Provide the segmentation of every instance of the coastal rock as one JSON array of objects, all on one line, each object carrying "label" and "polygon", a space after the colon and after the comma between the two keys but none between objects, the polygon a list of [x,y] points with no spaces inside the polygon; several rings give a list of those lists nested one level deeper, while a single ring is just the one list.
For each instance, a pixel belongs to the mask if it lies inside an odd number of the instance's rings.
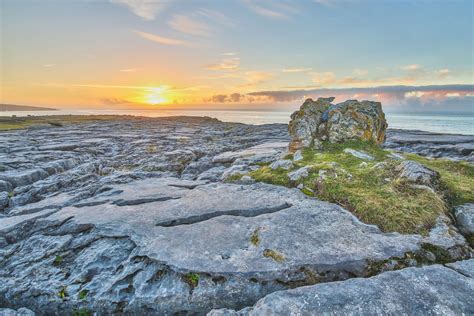
[{"label": "coastal rock", "polygon": [[360,159],[365,160],[371,161],[374,160],[374,157],[364,152],[355,150],[350,148],[346,148],[342,151],[345,153],[351,154],[353,156]]},{"label": "coastal rock", "polygon": [[293,171],[288,173],[288,176],[291,181],[297,181],[303,178],[308,177],[309,173],[310,167],[306,166]]},{"label": "coastal rock", "polygon": [[473,260],[460,262],[460,264],[467,262],[471,276],[457,272],[456,266],[449,268],[440,265],[436,265],[419,268],[408,268],[398,271],[388,272],[366,279],[352,279],[347,281],[313,285],[285,291],[275,292],[258,301],[254,306],[237,312],[229,310],[210,311],[209,316],[237,315],[241,316],[248,315],[382,315],[469,315],[474,313],[474,304],[472,298],[474,294],[474,280],[472,276]]},{"label": "coastal rock", "polygon": [[315,101],[308,99],[304,102],[299,111],[294,112],[291,116],[291,120],[288,127],[291,138],[292,138],[288,149],[292,152],[305,147],[311,147],[320,148],[323,141],[328,141],[334,143],[343,142],[349,140],[360,139],[368,141],[373,141],[379,144],[383,143],[385,139],[385,131],[387,127],[387,123],[380,102],[349,100],[335,105],[331,103],[335,98],[319,98]]},{"label": "coastal rock", "polygon": [[474,236],[474,204],[470,203],[468,203],[459,206],[455,208],[455,212],[454,212],[458,226],[461,232],[467,236]]},{"label": "coastal rock", "polygon": [[35,313],[29,309],[23,307],[16,310],[15,310],[7,308],[0,308],[0,316],[35,316]]},{"label": "coastal rock", "polygon": [[290,160],[278,160],[272,163],[271,163],[269,167],[273,170],[280,168],[287,170],[291,169],[294,165],[292,161]]},{"label": "coastal rock", "polygon": [[[101,313],[111,312],[120,310],[125,313],[150,313],[205,312],[218,307],[241,308],[272,292],[289,288],[296,284],[302,285],[346,279],[355,276],[366,276],[374,271],[371,263],[394,258],[403,258],[405,254],[421,251],[421,237],[416,235],[384,234],[377,227],[361,223],[352,214],[338,206],[307,197],[300,190],[258,183],[247,185],[186,181],[175,178],[152,178],[109,186],[98,195],[82,200],[80,205],[10,217],[0,228],[0,234],[7,242],[0,255],[0,305],[16,308],[24,306],[46,314],[70,310],[78,306]],[[84,290],[88,290],[86,301],[80,298]],[[67,293],[67,300],[62,298],[59,293]]]},{"label": "coastal rock", "polygon": [[395,169],[399,173],[398,178],[414,183],[434,187],[439,181],[440,176],[439,173],[426,167],[419,163],[414,161],[406,160],[399,164]]}]

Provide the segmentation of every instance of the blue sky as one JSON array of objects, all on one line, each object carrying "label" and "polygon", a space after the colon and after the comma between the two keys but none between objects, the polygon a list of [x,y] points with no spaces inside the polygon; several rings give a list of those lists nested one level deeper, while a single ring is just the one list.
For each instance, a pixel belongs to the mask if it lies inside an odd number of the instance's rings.
[{"label": "blue sky", "polygon": [[[323,93],[333,94],[339,97],[377,99],[391,106],[409,110],[415,107],[434,109],[473,110],[473,1],[395,1],[321,0],[317,1],[243,0],[214,1],[158,0],[63,1],[1,0],[1,68],[2,102],[62,107],[129,108],[156,106],[167,108],[188,106],[206,108],[255,108],[276,109],[299,104],[305,97],[316,97]],[[395,91],[394,86],[408,86]],[[436,85],[430,90],[425,87]]]}]

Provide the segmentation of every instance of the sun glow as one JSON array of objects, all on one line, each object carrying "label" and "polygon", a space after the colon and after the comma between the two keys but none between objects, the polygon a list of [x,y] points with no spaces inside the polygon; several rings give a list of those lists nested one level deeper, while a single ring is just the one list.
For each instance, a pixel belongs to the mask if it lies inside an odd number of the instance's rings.
[{"label": "sun glow", "polygon": [[157,88],[152,88],[148,89],[143,97],[143,102],[148,104],[155,105],[161,104],[163,103],[167,103],[168,101],[164,94],[166,92],[166,88],[164,87],[155,87]]}]

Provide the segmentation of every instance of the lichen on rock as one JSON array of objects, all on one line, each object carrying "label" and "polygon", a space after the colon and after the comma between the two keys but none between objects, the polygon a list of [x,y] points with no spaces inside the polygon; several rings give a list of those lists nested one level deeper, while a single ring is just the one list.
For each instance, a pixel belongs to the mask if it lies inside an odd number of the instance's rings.
[{"label": "lichen on rock", "polygon": [[319,98],[315,101],[308,99],[303,103],[299,110],[294,112],[291,116],[291,120],[288,127],[291,138],[289,148],[290,152],[294,152],[302,148],[314,147],[320,149],[323,142],[338,143],[350,140],[360,140],[371,141],[381,145],[385,140],[385,131],[388,125],[380,102],[350,100],[337,104],[332,104],[334,97],[327,98]]}]

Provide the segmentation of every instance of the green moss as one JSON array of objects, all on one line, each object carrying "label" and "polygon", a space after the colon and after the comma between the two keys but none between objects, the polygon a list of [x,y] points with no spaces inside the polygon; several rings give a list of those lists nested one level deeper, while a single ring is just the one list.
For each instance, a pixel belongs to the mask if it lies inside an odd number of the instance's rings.
[{"label": "green moss", "polygon": [[436,259],[436,263],[439,263],[444,264],[449,263],[453,261],[453,259],[447,250],[441,248],[431,244],[422,244],[422,249],[431,253],[434,255]]},{"label": "green moss", "polygon": [[183,280],[192,288],[198,287],[197,286],[199,282],[199,275],[191,272],[184,275],[183,276]]},{"label": "green moss", "polygon": [[237,173],[235,174],[234,174],[226,178],[225,182],[233,182],[241,180],[241,179],[243,176],[243,174]]},{"label": "green moss", "polygon": [[59,291],[58,293],[58,297],[62,299],[66,299],[69,295],[68,294],[67,289],[66,287],[62,287]]},{"label": "green moss", "polygon": [[[303,150],[303,159],[295,163],[295,169],[305,166],[310,166],[309,176],[296,182],[290,181],[287,175],[288,171],[281,169],[273,170],[266,166],[250,173],[254,180],[289,187],[297,187],[300,183],[304,185],[303,193],[327,201],[339,204],[353,213],[365,223],[378,225],[384,232],[416,233],[425,234],[433,227],[438,216],[448,211],[450,206],[474,201],[474,167],[467,163],[442,160],[431,160],[415,155],[407,155],[409,159],[418,161],[441,174],[441,184],[438,192],[413,187],[411,184],[397,179],[398,174],[395,169],[400,162],[386,157],[390,152],[383,149],[371,142],[353,141],[341,144],[325,144],[324,149],[320,151],[309,149]],[[350,148],[368,153],[374,157],[374,161],[366,161],[366,167],[361,166],[362,160],[342,151],[346,148]],[[319,177],[320,170],[325,170],[326,177]],[[383,169],[374,166],[382,161],[384,165]],[[313,189],[313,193],[306,188]]]},{"label": "green moss", "polygon": [[271,249],[265,249],[263,253],[263,256],[274,260],[279,263],[282,263],[285,259],[285,258],[282,254],[275,250]]},{"label": "green moss", "polygon": [[89,291],[84,289],[85,290],[81,290],[78,294],[78,298],[81,300],[83,300],[87,298]]},{"label": "green moss", "polygon": [[75,316],[91,316],[93,315],[92,311],[91,311],[86,308],[80,308],[82,309],[73,310],[72,315]]},{"label": "green moss", "polygon": [[57,266],[56,267],[60,265],[61,264],[63,259],[62,256],[58,255],[57,255],[54,260],[53,262],[53,266]]},{"label": "green moss", "polygon": [[14,191],[10,191],[12,192],[8,192],[8,197],[10,198],[14,197],[15,193],[14,195]]},{"label": "green moss", "polygon": [[260,240],[259,233],[260,228],[256,228],[250,237],[250,241],[254,246],[258,246],[260,244]]}]

